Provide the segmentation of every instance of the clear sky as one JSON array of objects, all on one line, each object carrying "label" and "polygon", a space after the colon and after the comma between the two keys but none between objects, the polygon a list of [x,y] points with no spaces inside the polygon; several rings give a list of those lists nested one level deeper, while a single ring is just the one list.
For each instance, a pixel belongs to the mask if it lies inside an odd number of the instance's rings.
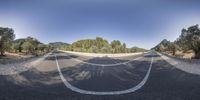
[{"label": "clear sky", "polygon": [[176,39],[180,33],[181,29],[193,25],[200,23],[200,0],[0,0],[0,27],[10,27],[15,30],[16,38],[23,38],[28,36],[32,36],[39,39],[40,41],[45,43],[57,41],[71,43],[79,39],[96,38],[94,37],[98,36],[102,37],[110,41],[113,40],[119,40],[126,43],[128,47],[137,46],[145,48],[150,48],[154,46],[158,43],[164,38],[168,39],[172,41]]}]

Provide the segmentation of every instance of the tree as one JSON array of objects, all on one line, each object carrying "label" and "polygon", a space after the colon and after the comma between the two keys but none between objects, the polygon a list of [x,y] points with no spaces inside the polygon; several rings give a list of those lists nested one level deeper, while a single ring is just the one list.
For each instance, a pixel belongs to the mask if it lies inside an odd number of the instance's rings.
[{"label": "tree", "polygon": [[179,36],[178,40],[181,48],[185,50],[193,50],[195,54],[195,57],[193,58],[200,58],[200,32],[199,25],[196,25],[192,26],[187,29],[183,29],[180,36]]},{"label": "tree", "polygon": [[130,52],[134,53],[137,52],[142,52],[147,51],[145,49],[137,47],[132,47],[130,50]]},{"label": "tree", "polygon": [[13,49],[16,53],[17,51],[18,50],[20,46],[19,43],[12,43],[12,47],[11,45],[12,51]]},{"label": "tree", "polygon": [[122,43],[118,40],[114,40],[109,44],[110,43],[106,40],[100,37],[96,37],[96,39],[89,39],[79,40],[73,43],[72,44],[65,47],[65,50],[75,51],[82,52],[99,53],[123,53],[130,52],[130,49],[127,48],[125,43],[121,44]]},{"label": "tree", "polygon": [[118,40],[113,40],[111,43],[112,48],[116,48],[117,46],[121,46],[121,42]]},{"label": "tree", "polygon": [[107,45],[103,45],[105,46],[101,48],[101,52],[104,53],[111,53],[112,52],[112,48],[108,43]]},{"label": "tree", "polygon": [[103,46],[103,38],[99,37],[96,37],[96,45],[98,49],[102,48]]},{"label": "tree", "polygon": [[23,48],[26,52],[27,53],[33,53],[34,47],[34,46],[31,42],[27,41],[25,42],[24,42],[22,46]]},{"label": "tree", "polygon": [[18,40],[14,40],[13,43],[17,43],[18,47],[17,50],[20,52],[22,52],[22,48],[23,50],[22,46],[25,41],[25,39],[16,39]]},{"label": "tree", "polygon": [[45,49],[47,49],[47,46],[46,45],[41,43],[42,44],[38,44],[38,50],[42,52],[45,52]]},{"label": "tree", "polygon": [[167,49],[169,49],[167,50],[172,52],[172,55],[175,55],[176,54],[177,46],[175,42],[171,42]]},{"label": "tree", "polygon": [[117,53],[121,52],[120,48],[121,50],[121,42],[118,40],[114,40],[111,42],[111,46],[113,49],[113,53]]},{"label": "tree", "polygon": [[40,42],[36,39],[31,37],[27,37],[25,41],[22,46],[25,51],[26,49],[26,53],[30,53],[35,54],[35,52],[38,48],[37,47]]},{"label": "tree", "polygon": [[14,50],[15,52],[19,51],[17,52],[22,52],[22,45],[25,41],[25,39],[17,39],[13,41],[12,44],[12,48],[11,46],[12,50]]},{"label": "tree", "polygon": [[14,30],[10,28],[4,28],[0,27],[0,54],[1,56],[4,55],[5,50],[8,50],[10,46],[12,41],[13,41],[15,37]]},{"label": "tree", "polygon": [[126,53],[127,52],[126,48],[126,44],[124,42],[122,46],[123,46],[123,53]]},{"label": "tree", "polygon": [[86,52],[90,52],[101,53],[99,52],[104,53],[107,46],[108,45],[109,45],[108,41],[103,39],[104,38],[98,37],[95,38],[97,39],[91,39],[79,40],[73,43],[72,44],[72,45],[66,48],[66,49],[70,50],[68,49],[75,51]]},{"label": "tree", "polygon": [[99,50],[100,50],[105,46],[109,44],[107,40],[104,40],[104,39],[100,37],[96,37],[96,45]]},{"label": "tree", "polygon": [[91,46],[93,47],[90,47],[88,51],[92,53],[98,53],[99,51],[97,47],[95,46]]}]

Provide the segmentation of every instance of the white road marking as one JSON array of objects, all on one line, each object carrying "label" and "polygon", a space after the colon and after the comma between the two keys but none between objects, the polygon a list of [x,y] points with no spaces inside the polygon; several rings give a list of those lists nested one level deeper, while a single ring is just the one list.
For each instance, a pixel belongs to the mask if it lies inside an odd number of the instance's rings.
[{"label": "white road marking", "polygon": [[106,66],[106,67],[111,66],[116,66],[124,64],[125,65],[130,62],[132,62],[132,61],[141,59],[143,57],[139,57],[128,61],[114,64],[98,64],[87,62],[74,58],[73,58],[69,56],[66,56],[74,60],[75,61],[86,64],[96,66],[103,66],[101,67]]},{"label": "white road marking", "polygon": [[61,79],[65,85],[66,87],[75,92],[77,92],[83,94],[99,95],[116,95],[129,93],[134,92],[141,88],[146,82],[150,74],[152,68],[153,60],[153,56],[151,60],[150,66],[143,80],[137,85],[129,89],[124,90],[120,91],[102,92],[92,91],[91,91],[78,88],[70,84],[64,77],[61,71],[57,58],[56,54],[55,53],[55,58],[58,71],[61,78]]}]

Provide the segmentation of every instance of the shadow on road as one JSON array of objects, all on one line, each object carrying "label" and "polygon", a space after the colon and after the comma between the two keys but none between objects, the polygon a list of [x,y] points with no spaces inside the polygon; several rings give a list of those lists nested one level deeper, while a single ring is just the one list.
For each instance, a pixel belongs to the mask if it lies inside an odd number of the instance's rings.
[{"label": "shadow on road", "polygon": [[123,64],[115,66],[104,66],[106,67],[101,66],[97,66],[85,64],[79,64],[75,66],[65,67],[67,68],[62,68],[61,70],[65,78],[67,78],[71,84],[82,89],[88,90],[99,91],[118,91],[128,89],[133,87],[141,82],[146,74],[150,64],[150,62],[146,61],[134,61],[130,63],[125,65]]},{"label": "shadow on road", "polygon": [[[50,100],[48,99],[55,100],[115,100],[170,100],[168,99],[175,100],[200,100],[200,76],[196,75],[189,74],[179,70],[170,65],[159,57],[155,57],[156,60],[154,61],[151,73],[149,78],[146,84],[139,90],[133,93],[126,94],[122,95],[109,96],[105,96],[85,95],[74,92],[65,87],[65,86],[61,80],[57,70],[52,71],[48,72],[43,72],[36,70],[38,69],[33,68],[28,71],[16,75],[4,76],[0,76],[0,100]],[[127,88],[137,83],[145,72],[147,68],[143,66],[140,61],[136,61],[125,67],[123,66],[107,67],[87,66],[83,64],[66,68],[62,68],[62,71],[66,79],[69,79],[70,83],[74,85],[79,86],[86,89],[98,89],[109,88],[108,86],[114,88],[118,88],[122,89]],[[51,67],[57,67],[55,66],[48,66]],[[90,73],[84,73],[88,71]],[[80,77],[76,77],[82,74]],[[137,65],[137,67],[133,66]],[[99,72],[103,71],[103,73]],[[143,63],[147,62],[142,62]]]}]

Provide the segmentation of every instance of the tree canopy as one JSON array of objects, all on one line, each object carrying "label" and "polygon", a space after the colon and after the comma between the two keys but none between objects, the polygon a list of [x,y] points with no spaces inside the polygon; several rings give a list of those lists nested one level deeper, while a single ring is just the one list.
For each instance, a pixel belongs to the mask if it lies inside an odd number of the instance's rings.
[{"label": "tree canopy", "polygon": [[4,55],[4,52],[10,48],[11,44],[12,40],[13,41],[15,37],[14,30],[10,28],[4,28],[0,27],[0,51],[1,55]]},{"label": "tree canopy", "polygon": [[182,29],[181,34],[177,39],[173,42],[168,41],[165,39],[158,44],[158,45],[153,48],[151,49],[153,49],[160,52],[167,51],[172,51],[174,56],[174,53],[175,55],[176,50],[183,50],[181,51],[193,50],[195,55],[194,58],[200,58],[200,30],[199,25],[194,25],[192,26],[191,26],[186,29]]},{"label": "tree canopy", "polygon": [[200,32],[199,25],[195,25],[193,26],[192,26],[187,29],[182,29],[182,30],[181,34],[177,40],[182,49],[187,50],[193,50],[195,54],[195,58],[200,58]]},{"label": "tree canopy", "polygon": [[131,50],[134,48],[127,48],[125,43],[122,43],[118,40],[114,40],[110,42],[112,43],[110,43],[106,40],[100,37],[96,37],[96,39],[89,39],[79,40],[75,42],[70,45],[65,47],[65,50],[73,51],[82,52],[99,53],[124,53],[137,52],[141,52],[145,51],[145,49],[137,48],[137,50]]},{"label": "tree canopy", "polygon": [[71,44],[66,43],[62,42],[54,42],[47,44],[42,43],[38,40],[36,38],[30,37],[18,39],[14,40],[15,38],[14,30],[10,28],[4,28],[0,27],[0,51],[1,55],[3,55],[5,51],[13,52],[13,50],[16,54],[18,52],[23,53],[36,55],[40,52],[48,52],[54,49],[60,49],[74,51],[80,52],[99,53],[124,53],[139,52],[143,52],[146,50],[141,48],[135,47],[131,48],[127,48],[126,44],[121,42],[118,40],[114,40],[109,43],[106,39],[104,39],[101,37],[97,37],[94,39],[89,39],[79,40]]},{"label": "tree canopy", "polygon": [[14,30],[11,28],[6,28],[0,27],[0,54],[1,56],[4,55],[5,51],[11,52],[15,51],[13,52],[26,52],[27,54],[31,54],[38,55],[36,54],[40,51],[41,52],[50,52],[48,51],[53,50],[53,46],[42,43],[38,40],[36,38],[30,37],[19,39],[14,40],[15,38]]}]

